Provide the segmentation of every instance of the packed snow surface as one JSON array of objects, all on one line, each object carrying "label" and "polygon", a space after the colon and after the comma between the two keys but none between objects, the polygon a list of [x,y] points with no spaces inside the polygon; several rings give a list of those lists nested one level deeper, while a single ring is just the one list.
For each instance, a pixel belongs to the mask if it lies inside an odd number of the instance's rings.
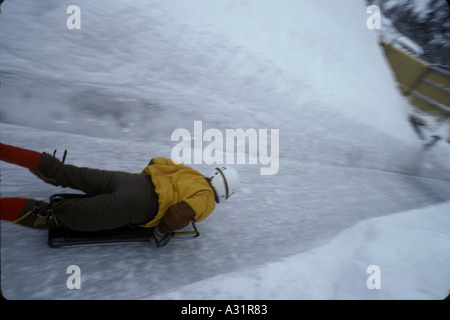
[{"label": "packed snow surface", "polygon": [[[197,0],[193,1],[76,1],[80,9],[81,29],[68,29],[67,1],[5,1],[0,18],[1,142],[41,151],[68,150],[67,163],[104,169],[140,172],[152,157],[169,157],[177,142],[170,139],[173,131],[180,128],[194,133],[194,121],[201,121],[203,130],[215,129],[225,134],[230,129],[279,130],[279,170],[274,175],[260,175],[263,162],[235,164],[242,177],[239,192],[218,207],[212,215],[197,225],[202,236],[194,240],[174,242],[159,250],[148,244],[79,247],[66,249],[48,248],[46,231],[29,229],[6,222],[1,223],[1,294],[10,299],[443,299],[450,288],[450,179],[450,147],[442,141],[427,149],[417,138],[406,119],[411,106],[400,93],[374,33],[366,27],[367,14],[365,1],[284,0],[280,1]],[[1,196],[43,199],[62,190],[46,184],[22,168],[1,162]],[[67,267],[75,265],[81,269],[81,289],[69,289]],[[212,167],[200,162],[191,166],[204,173]]]}]

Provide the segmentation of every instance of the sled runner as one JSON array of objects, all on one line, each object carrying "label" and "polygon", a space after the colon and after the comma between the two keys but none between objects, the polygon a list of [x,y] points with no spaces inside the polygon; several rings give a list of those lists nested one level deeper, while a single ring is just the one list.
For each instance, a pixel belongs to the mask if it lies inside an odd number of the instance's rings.
[{"label": "sled runner", "polygon": [[[83,232],[79,231],[75,231],[65,228],[50,228],[48,234],[48,245],[53,248],[72,246],[89,245],[114,244],[118,244],[142,242],[151,242],[153,238],[153,228],[148,228],[128,226],[112,230],[94,231]],[[199,233],[194,223],[191,223],[193,230],[173,232],[171,241],[191,239],[198,237]]]},{"label": "sled runner", "polygon": [[[53,248],[73,246],[90,245],[120,244],[142,242],[151,242],[153,238],[153,234],[154,228],[146,228],[138,226],[127,226],[116,229],[97,231],[76,231],[65,228],[61,228],[57,227],[48,229],[48,246]],[[200,235],[194,223],[192,221],[191,224],[192,230],[184,230],[173,232],[171,241],[183,240],[196,238]],[[85,197],[85,195],[73,194],[57,194],[50,197],[51,202],[55,202],[70,198]]]}]

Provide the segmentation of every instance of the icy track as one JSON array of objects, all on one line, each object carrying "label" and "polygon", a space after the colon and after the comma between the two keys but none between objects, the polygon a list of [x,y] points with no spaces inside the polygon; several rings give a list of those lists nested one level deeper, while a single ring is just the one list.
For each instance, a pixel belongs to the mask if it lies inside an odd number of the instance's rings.
[{"label": "icy track", "polygon": [[[184,1],[93,2],[78,1],[83,19],[80,30],[66,29],[66,5],[54,0],[39,4],[26,1],[5,2],[0,20],[0,57],[1,63],[0,138],[5,143],[47,152],[68,150],[68,164],[139,173],[153,156],[169,156],[174,145],[169,136],[177,128],[193,129],[193,121],[202,120],[204,128],[280,129],[280,171],[274,176],[260,176],[259,165],[237,165],[242,177],[241,191],[215,210],[209,218],[198,224],[201,235],[197,240],[171,243],[162,249],[140,244],[62,249],[47,248],[45,231],[31,230],[5,222],[1,224],[1,294],[10,299],[442,299],[450,288],[449,216],[450,208],[450,147],[442,142],[427,150],[416,137],[406,120],[410,106],[400,95],[372,31],[367,29],[365,4],[346,1],[269,1],[218,1],[195,1],[195,6]],[[24,169],[1,162],[1,196],[43,198],[63,190],[47,185]],[[67,267],[77,264],[82,274],[81,289],[67,289]],[[367,288],[368,266],[380,267],[381,289]],[[205,164],[192,166],[202,172],[209,170]]]}]

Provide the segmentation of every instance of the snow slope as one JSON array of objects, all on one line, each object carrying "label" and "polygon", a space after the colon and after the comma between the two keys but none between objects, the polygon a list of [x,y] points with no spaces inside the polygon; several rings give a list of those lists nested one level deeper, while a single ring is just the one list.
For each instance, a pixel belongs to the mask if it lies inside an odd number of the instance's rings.
[{"label": "snow slope", "polygon": [[[442,204],[395,214],[388,217],[374,218],[363,221],[343,231],[324,245],[305,252],[284,258],[278,261],[264,264],[255,268],[249,268],[217,276],[161,294],[149,296],[152,299],[209,299],[213,297],[220,300],[239,299],[263,300],[271,299],[443,299],[448,293],[450,257],[447,253],[450,241],[448,231],[450,227],[448,215],[450,206],[449,202]],[[379,286],[374,288],[370,285],[376,281],[369,278],[373,275],[372,266],[379,267]]]},{"label": "snow slope", "polygon": [[[363,2],[337,1],[252,1],[143,1],[77,1],[81,11],[81,30],[67,30],[67,3],[55,0],[42,3],[21,0],[4,3],[0,23],[0,73],[2,85],[0,100],[1,141],[42,151],[69,149],[67,162],[82,166],[138,172],[155,156],[169,156],[176,142],[169,140],[174,129],[185,128],[192,132],[195,119],[203,121],[203,129],[280,129],[280,169],[275,176],[260,176],[260,165],[237,165],[243,179],[240,191],[198,226],[202,237],[194,241],[171,243],[162,250],[140,245],[80,248],[57,250],[46,247],[46,231],[28,230],[5,222],[1,226],[2,293],[9,299],[32,299],[289,298],[339,299],[343,298],[436,299],[447,295],[449,262],[448,241],[448,208],[450,180],[448,146],[442,143],[427,151],[417,139],[406,120],[409,104],[399,94],[374,33],[366,28],[367,13]],[[1,197],[19,196],[43,199],[60,190],[45,184],[21,168],[1,163]],[[367,265],[376,264],[381,267],[382,290],[372,291],[365,286]],[[82,289],[70,291],[66,286],[68,265],[78,265],[82,273]],[[383,241],[395,240],[400,235],[408,245],[388,248]],[[406,266],[414,270],[401,280],[398,272]],[[418,239],[415,235],[423,237],[420,254],[414,257]],[[356,273],[363,284],[357,288],[350,275]],[[209,167],[201,164],[192,166],[203,172]],[[429,233],[424,234],[417,225],[427,226]],[[398,259],[400,250],[406,258]]]}]

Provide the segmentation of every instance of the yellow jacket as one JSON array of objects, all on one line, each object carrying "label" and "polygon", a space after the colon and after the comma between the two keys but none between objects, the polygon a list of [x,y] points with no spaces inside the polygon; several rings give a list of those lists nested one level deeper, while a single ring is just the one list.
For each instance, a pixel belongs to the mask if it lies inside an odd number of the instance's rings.
[{"label": "yellow jacket", "polygon": [[215,209],[215,195],[213,189],[203,175],[199,172],[189,167],[175,163],[169,159],[160,157],[151,159],[150,165],[143,170],[141,174],[150,176],[155,187],[155,191],[158,196],[159,209],[154,219],[142,226],[147,227],[152,227],[157,226],[169,207],[182,201],[186,202],[195,212],[194,221],[198,222],[206,218]]}]

